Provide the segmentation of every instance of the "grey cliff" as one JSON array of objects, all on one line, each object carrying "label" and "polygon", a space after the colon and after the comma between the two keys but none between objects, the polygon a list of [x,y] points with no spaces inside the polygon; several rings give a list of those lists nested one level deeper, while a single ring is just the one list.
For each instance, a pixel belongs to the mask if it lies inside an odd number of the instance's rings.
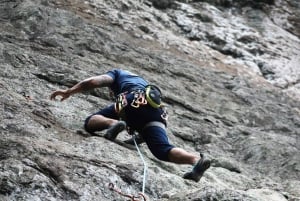
[{"label": "grey cliff", "polygon": [[[147,200],[172,201],[240,200],[247,201],[300,201],[300,4],[299,0],[275,0],[243,1],[223,0],[165,1],[127,0],[112,1],[104,0],[1,0],[0,5],[0,178],[0,200],[7,201],[21,200],[28,201],[100,201],[127,200],[109,189],[108,184],[112,183],[124,192],[134,196],[141,191],[143,179],[143,164],[135,148],[111,142],[101,137],[90,137],[83,129],[83,122],[86,116],[111,102],[107,89],[99,89],[83,94],[77,94],[63,102],[49,100],[50,93],[59,88],[67,88],[87,77],[101,74],[112,68],[124,68],[143,76],[152,83],[160,86],[163,93],[163,100],[169,111],[168,136],[173,144],[193,152],[202,152],[212,160],[212,166],[198,183],[185,180],[181,176],[192,167],[161,162],[154,158],[145,145],[140,146],[148,167],[145,193]],[[123,131],[118,139],[123,140],[131,137]]]}]

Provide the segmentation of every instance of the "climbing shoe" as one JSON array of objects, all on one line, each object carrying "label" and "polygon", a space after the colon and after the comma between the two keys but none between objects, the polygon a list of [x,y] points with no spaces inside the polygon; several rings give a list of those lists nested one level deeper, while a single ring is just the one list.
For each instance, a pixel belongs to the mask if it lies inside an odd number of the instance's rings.
[{"label": "climbing shoe", "polygon": [[[145,142],[141,135],[136,135],[135,140],[138,145],[144,143]],[[133,138],[132,136],[132,138],[124,141],[126,144],[135,145]]]},{"label": "climbing shoe", "polygon": [[210,167],[211,161],[209,159],[205,159],[203,154],[200,154],[201,158],[194,167],[192,171],[184,174],[183,178],[186,179],[192,180],[196,182],[199,182],[205,171]]},{"label": "climbing shoe", "polygon": [[115,124],[108,128],[105,135],[103,136],[106,138],[113,141],[114,139],[115,141],[115,139],[119,133],[123,131],[126,127],[126,123],[123,121],[119,121],[119,122]]}]

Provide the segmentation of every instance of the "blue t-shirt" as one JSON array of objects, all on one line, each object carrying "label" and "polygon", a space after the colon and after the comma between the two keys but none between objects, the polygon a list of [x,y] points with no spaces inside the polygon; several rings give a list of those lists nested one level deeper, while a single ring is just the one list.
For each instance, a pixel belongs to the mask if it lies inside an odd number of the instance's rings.
[{"label": "blue t-shirt", "polygon": [[126,92],[130,92],[139,89],[145,89],[145,88],[148,84],[148,82],[144,79],[139,76],[128,71],[119,69],[115,69],[115,70],[108,71],[106,74],[113,78],[114,81],[110,88],[113,92],[115,96],[116,96],[121,93]]}]

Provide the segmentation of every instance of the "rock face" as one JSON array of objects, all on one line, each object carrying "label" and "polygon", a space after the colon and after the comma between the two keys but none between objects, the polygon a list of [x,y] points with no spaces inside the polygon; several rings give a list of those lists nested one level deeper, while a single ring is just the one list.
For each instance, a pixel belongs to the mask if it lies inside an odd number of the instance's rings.
[{"label": "rock face", "polygon": [[[108,185],[112,183],[124,193],[135,195],[142,190],[143,176],[143,164],[135,148],[113,143],[101,137],[89,137],[82,128],[85,117],[110,103],[109,93],[106,89],[95,90],[90,93],[76,95],[63,102],[49,101],[49,95],[53,90],[69,87],[87,77],[103,73],[112,68],[124,68],[144,76],[147,80],[161,87],[169,114],[168,135],[173,144],[193,152],[204,152],[214,163],[198,184],[182,179],[182,175],[192,167],[161,162],[155,159],[144,144],[140,146],[148,167],[145,194],[148,200],[178,201],[197,200],[272,200],[277,201],[300,200],[300,57],[300,4],[298,0],[222,1],[148,1],[127,0],[115,1],[89,0],[16,0],[0,2],[0,100],[1,104],[0,141],[0,200],[92,200],[107,201],[128,199],[110,190]],[[123,131],[119,137],[122,141],[131,137]]]}]

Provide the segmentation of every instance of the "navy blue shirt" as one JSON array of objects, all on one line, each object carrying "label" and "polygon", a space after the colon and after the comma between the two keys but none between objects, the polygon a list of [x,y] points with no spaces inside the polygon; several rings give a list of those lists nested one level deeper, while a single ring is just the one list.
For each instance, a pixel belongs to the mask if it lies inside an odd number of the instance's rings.
[{"label": "navy blue shirt", "polygon": [[145,89],[145,88],[148,84],[148,82],[144,79],[137,75],[125,70],[117,69],[113,69],[115,70],[108,71],[106,74],[113,78],[114,82],[113,83],[110,87],[114,94],[114,96],[116,96],[121,93],[126,92],[130,92],[139,89]]}]

